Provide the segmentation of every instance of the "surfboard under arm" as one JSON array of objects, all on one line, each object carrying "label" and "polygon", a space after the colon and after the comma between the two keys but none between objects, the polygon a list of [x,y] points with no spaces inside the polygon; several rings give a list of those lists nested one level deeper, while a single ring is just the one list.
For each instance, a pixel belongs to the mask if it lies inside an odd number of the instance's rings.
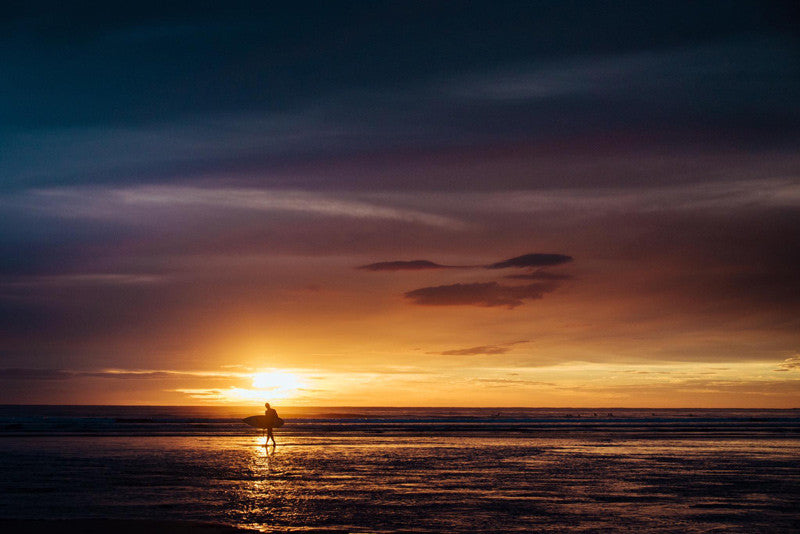
[{"label": "surfboard under arm", "polygon": [[[268,427],[270,422],[268,417],[264,415],[257,415],[255,416],[251,416],[243,419],[243,422],[253,427],[258,428],[264,429]],[[273,420],[272,424],[272,428],[280,428],[284,423],[283,419],[279,417]]]}]

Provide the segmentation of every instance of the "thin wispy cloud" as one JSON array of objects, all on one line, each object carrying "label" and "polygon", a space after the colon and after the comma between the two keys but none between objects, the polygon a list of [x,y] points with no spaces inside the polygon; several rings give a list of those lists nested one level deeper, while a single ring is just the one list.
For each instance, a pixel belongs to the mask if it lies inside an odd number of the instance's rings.
[{"label": "thin wispy cloud", "polygon": [[492,388],[518,388],[541,387],[551,388],[558,387],[556,383],[543,381],[507,378],[476,378],[471,381],[477,385]]},{"label": "thin wispy cloud", "polygon": [[529,341],[518,341],[514,342],[492,345],[477,346],[460,349],[453,349],[437,352],[431,352],[428,354],[436,354],[448,356],[461,356],[484,355],[494,355],[505,354],[512,350],[516,344],[517,345],[527,343]]},{"label": "thin wispy cloud", "polygon": [[9,288],[46,288],[92,286],[115,286],[138,285],[147,285],[165,282],[169,279],[162,275],[126,273],[81,273],[59,275],[0,277],[0,287]]},{"label": "thin wispy cloud", "polygon": [[[787,177],[783,178],[773,177],[753,180],[719,181],[704,183],[690,183],[673,186],[653,186],[643,185],[635,187],[573,188],[568,189],[550,188],[488,192],[468,192],[438,196],[431,194],[427,195],[427,203],[434,202],[452,212],[500,214],[529,213],[552,214],[558,212],[571,215],[594,216],[617,212],[632,213],[686,212],[708,210],[779,208],[800,207],[800,179]],[[792,165],[800,168],[800,159]]]},{"label": "thin wispy cloud", "polygon": [[[693,98],[708,98],[714,90],[726,90],[721,81],[734,72],[751,77],[756,83],[782,72],[793,70],[793,54],[790,48],[779,41],[768,42],[752,40],[622,54],[577,57],[531,65],[517,65],[478,76],[468,77],[442,85],[441,89],[444,93],[470,101],[519,101],[542,100],[580,96],[610,97],[617,98],[634,95],[643,100],[678,101]],[[743,103],[754,104],[744,99]]]},{"label": "thin wispy cloud", "polygon": [[122,219],[141,216],[149,210],[179,210],[183,208],[198,208],[263,212],[288,212],[346,218],[391,220],[452,229],[464,228],[464,223],[452,218],[422,211],[348,198],[346,194],[331,194],[294,190],[279,190],[248,188],[230,188],[183,186],[135,186],[120,188],[88,187],[38,189],[16,197],[10,204],[20,204],[66,217]]}]

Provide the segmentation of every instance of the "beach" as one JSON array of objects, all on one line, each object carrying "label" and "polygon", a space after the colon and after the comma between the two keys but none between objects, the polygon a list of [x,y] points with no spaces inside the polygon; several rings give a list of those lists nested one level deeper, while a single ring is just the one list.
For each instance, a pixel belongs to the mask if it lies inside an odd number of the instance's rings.
[{"label": "beach", "polygon": [[[800,491],[800,442],[796,413],[784,410],[770,418],[716,411],[687,431],[699,417],[684,417],[684,424],[670,423],[681,435],[651,429],[629,412],[604,413],[580,428],[587,410],[495,412],[471,411],[354,409],[287,420],[286,428],[277,433],[278,447],[264,447],[264,437],[213,410],[187,423],[185,410],[148,410],[117,408],[118,419],[96,416],[76,417],[81,408],[74,407],[69,415],[45,421],[34,416],[13,424],[6,409],[4,425],[15,425],[0,437],[0,516],[18,532],[54,532],[52,520],[59,520],[57,531],[178,532],[229,532],[234,528],[268,532],[305,531],[352,532],[500,532],[626,531],[671,532],[795,532]],[[657,428],[677,415],[656,413],[650,427]],[[183,433],[168,430],[193,425]]]}]

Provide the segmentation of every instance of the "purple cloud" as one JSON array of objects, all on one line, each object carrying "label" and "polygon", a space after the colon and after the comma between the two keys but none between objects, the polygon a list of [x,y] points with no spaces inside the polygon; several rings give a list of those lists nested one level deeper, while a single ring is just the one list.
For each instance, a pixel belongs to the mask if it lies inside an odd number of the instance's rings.
[{"label": "purple cloud", "polygon": [[485,266],[489,269],[516,268],[538,267],[559,265],[574,260],[571,256],[560,254],[550,254],[534,253],[520,256]]},{"label": "purple cloud", "polygon": [[[362,270],[379,271],[424,270],[431,269],[458,269],[483,268],[490,269],[513,268],[525,268],[553,266],[569,262],[574,259],[570,256],[559,254],[531,253],[487,265],[443,265],[428,260],[396,261],[380,262],[357,267]],[[534,279],[562,279],[552,275],[543,274],[537,277],[531,277],[527,275],[520,275],[519,278]]]},{"label": "purple cloud", "polygon": [[554,283],[537,283],[521,286],[503,286],[494,281],[484,283],[476,283],[445,285],[422,288],[405,293],[405,297],[411,299],[415,304],[433,306],[459,306],[468,305],[486,307],[507,307],[511,309],[523,304],[525,300],[541,299],[545,293],[553,291],[558,285]]},{"label": "purple cloud", "polygon": [[360,266],[358,269],[373,271],[402,271],[406,270],[413,271],[420,270],[456,268],[451,266],[442,265],[426,260],[415,260],[411,261],[399,261],[381,262]]},{"label": "purple cloud", "polygon": [[507,279],[526,280],[567,280],[572,279],[571,275],[547,272],[547,271],[538,270],[530,273],[507,275],[503,277]]}]

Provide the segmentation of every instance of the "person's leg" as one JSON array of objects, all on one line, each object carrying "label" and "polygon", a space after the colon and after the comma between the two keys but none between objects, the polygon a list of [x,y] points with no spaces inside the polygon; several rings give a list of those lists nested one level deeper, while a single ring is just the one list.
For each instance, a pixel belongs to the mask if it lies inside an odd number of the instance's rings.
[{"label": "person's leg", "polygon": [[267,441],[268,442],[271,437],[273,444],[274,447],[276,445],[275,440],[272,429],[270,426],[267,430],[268,434]]}]

